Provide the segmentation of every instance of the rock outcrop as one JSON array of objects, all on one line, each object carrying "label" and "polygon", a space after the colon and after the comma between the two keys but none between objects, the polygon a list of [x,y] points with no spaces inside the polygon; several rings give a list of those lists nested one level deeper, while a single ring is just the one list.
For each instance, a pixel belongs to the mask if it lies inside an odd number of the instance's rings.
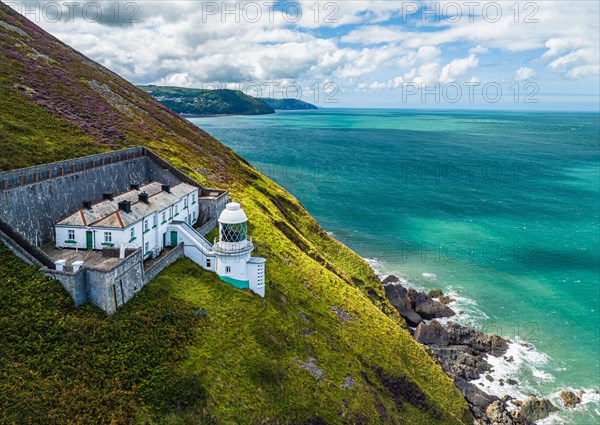
[{"label": "rock outcrop", "polygon": [[508,341],[497,335],[488,335],[474,329],[451,322],[449,322],[448,325],[447,330],[450,336],[450,344],[455,345],[465,345],[472,349],[475,354],[489,354],[496,357],[504,355],[508,348]]},{"label": "rock outcrop", "polygon": [[518,418],[523,421],[534,422],[538,420],[543,419],[547,417],[552,413],[557,411],[557,409],[548,399],[544,398],[539,399],[535,396],[531,396],[525,401],[524,401],[518,414]]},{"label": "rock outcrop", "polygon": [[428,323],[423,322],[418,325],[413,336],[415,340],[422,344],[430,346],[443,347],[448,345],[450,341],[450,336],[446,329],[437,321],[434,320]]},{"label": "rock outcrop", "polygon": [[430,350],[434,353],[437,358],[438,362],[444,371],[452,378],[459,377],[468,381],[478,379],[480,375],[491,370],[490,364],[481,356],[472,355],[467,347],[461,346],[451,346],[447,347],[430,347]]},{"label": "rock outcrop", "polygon": [[573,392],[569,390],[563,390],[560,394],[564,406],[569,408],[573,408],[582,401],[581,400],[574,392]]},{"label": "rock outcrop", "polygon": [[488,406],[496,401],[501,401],[498,397],[493,396],[486,393],[475,385],[468,382],[461,378],[455,378],[454,383],[468,403],[474,416],[478,419],[484,418],[486,417],[485,413]]},{"label": "rock outcrop", "polygon": [[[403,287],[396,276],[390,275],[382,281],[387,298],[405,320],[410,327],[415,327],[412,338],[427,347],[429,352],[455,384],[468,403],[477,425],[531,425],[558,410],[546,397],[539,399],[533,396],[522,402],[507,396],[502,399],[487,393],[477,386],[469,382],[492,370],[491,366],[486,360],[487,355],[498,357],[504,356],[505,361],[515,361],[510,357],[506,357],[509,341],[497,335],[489,335],[466,326],[451,322],[445,327],[434,319],[455,316],[454,311],[445,304],[453,301],[440,290],[431,290],[426,294],[415,289]],[[580,402],[580,398],[571,391],[562,391],[561,397],[565,406],[573,407]],[[511,386],[518,383],[510,378],[505,381]],[[493,381],[493,377],[487,374],[488,381]],[[512,399],[512,406],[506,403]],[[500,379],[500,386],[505,382]]]},{"label": "rock outcrop", "polygon": [[[430,320],[438,318],[451,317],[456,314],[452,309],[442,302],[435,300],[429,295],[411,288],[405,288],[400,283],[400,279],[393,275],[389,275],[382,281],[387,298],[405,320],[409,326],[414,327],[418,326],[423,320]],[[438,292],[433,292],[433,295],[440,295],[444,294],[440,291]]]}]

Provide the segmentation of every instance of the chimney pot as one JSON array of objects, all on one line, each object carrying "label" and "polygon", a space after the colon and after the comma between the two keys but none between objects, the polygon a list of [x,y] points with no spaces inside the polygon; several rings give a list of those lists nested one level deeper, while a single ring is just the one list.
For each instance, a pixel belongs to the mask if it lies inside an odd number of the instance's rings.
[{"label": "chimney pot", "polygon": [[84,201],[83,203],[83,207],[86,209],[91,210],[92,208],[92,202],[90,201]]},{"label": "chimney pot", "polygon": [[113,194],[111,193],[104,193],[103,196],[103,200],[111,200],[112,202],[113,198]]},{"label": "chimney pot", "polygon": [[141,192],[143,193],[138,194],[138,197],[139,201],[146,203],[150,202],[149,201],[149,198],[147,193],[145,192]]},{"label": "chimney pot", "polygon": [[130,213],[131,211],[131,202],[129,201],[122,201],[118,203],[119,210],[121,210],[125,212],[126,213]]},{"label": "chimney pot", "polygon": [[170,190],[171,186],[169,185],[161,185],[163,191],[168,192],[166,193],[170,193]]}]

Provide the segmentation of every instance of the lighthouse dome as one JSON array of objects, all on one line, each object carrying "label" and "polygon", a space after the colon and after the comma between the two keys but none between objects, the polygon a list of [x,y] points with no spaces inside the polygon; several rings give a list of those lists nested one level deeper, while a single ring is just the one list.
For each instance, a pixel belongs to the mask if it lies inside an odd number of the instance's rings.
[{"label": "lighthouse dome", "polygon": [[240,206],[240,203],[232,202],[227,204],[225,209],[221,213],[219,217],[218,221],[223,224],[238,224],[247,222],[248,218],[243,210]]}]

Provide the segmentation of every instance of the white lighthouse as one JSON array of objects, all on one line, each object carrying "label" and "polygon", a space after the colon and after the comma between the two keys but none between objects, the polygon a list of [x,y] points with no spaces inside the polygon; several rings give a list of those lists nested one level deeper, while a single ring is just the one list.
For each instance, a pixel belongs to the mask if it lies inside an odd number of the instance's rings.
[{"label": "white lighthouse", "polygon": [[251,252],[254,248],[251,238],[247,238],[247,225],[248,219],[245,213],[238,203],[232,202],[227,204],[218,219],[219,225],[219,236],[212,247],[216,257],[216,271],[221,279],[238,288],[248,288],[263,297],[265,292],[265,267],[266,259],[258,257],[251,257]]}]

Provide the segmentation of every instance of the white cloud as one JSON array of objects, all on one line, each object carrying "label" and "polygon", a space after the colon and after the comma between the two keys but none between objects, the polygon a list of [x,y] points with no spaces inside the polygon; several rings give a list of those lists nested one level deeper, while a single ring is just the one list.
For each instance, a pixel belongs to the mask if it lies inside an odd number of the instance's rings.
[{"label": "white cloud", "polygon": [[[208,16],[201,3],[185,1],[139,2],[138,23],[125,25],[107,22],[93,24],[81,19],[52,23],[42,20],[41,25],[63,41],[135,83],[153,83],[192,86],[210,82],[287,81],[332,81],[371,90],[380,90],[382,86],[398,87],[409,82],[448,82],[470,77],[479,64],[478,56],[493,51],[493,57],[515,69],[525,56],[566,79],[588,78],[599,73],[599,7],[597,2],[578,1],[574,2],[549,1],[541,2],[535,16],[539,23],[524,23],[524,10],[516,21],[511,2],[502,3],[503,20],[492,24],[478,15],[472,23],[465,14],[456,24],[428,23],[425,29],[420,25],[398,25],[389,19],[398,16],[406,2],[370,1],[333,2],[319,3],[316,17],[314,1],[302,2],[303,15],[295,25],[288,22],[281,13],[263,13],[257,21],[226,19],[219,13]],[[505,69],[487,67],[487,78],[501,78]],[[518,61],[511,62],[511,54],[520,52]],[[240,7],[252,2],[242,1]]]},{"label": "white cloud", "polygon": [[469,49],[469,53],[478,54],[485,54],[489,53],[489,49],[478,44],[478,45]]},{"label": "white cloud", "polygon": [[536,77],[536,73],[535,72],[532,68],[526,67],[521,67],[515,72],[514,79],[515,81],[519,81],[530,80]]},{"label": "white cloud", "polygon": [[442,83],[448,83],[453,82],[464,75],[469,71],[475,68],[479,65],[479,60],[475,54],[470,54],[468,57],[456,59],[453,60],[442,68],[441,74],[439,80]]}]

